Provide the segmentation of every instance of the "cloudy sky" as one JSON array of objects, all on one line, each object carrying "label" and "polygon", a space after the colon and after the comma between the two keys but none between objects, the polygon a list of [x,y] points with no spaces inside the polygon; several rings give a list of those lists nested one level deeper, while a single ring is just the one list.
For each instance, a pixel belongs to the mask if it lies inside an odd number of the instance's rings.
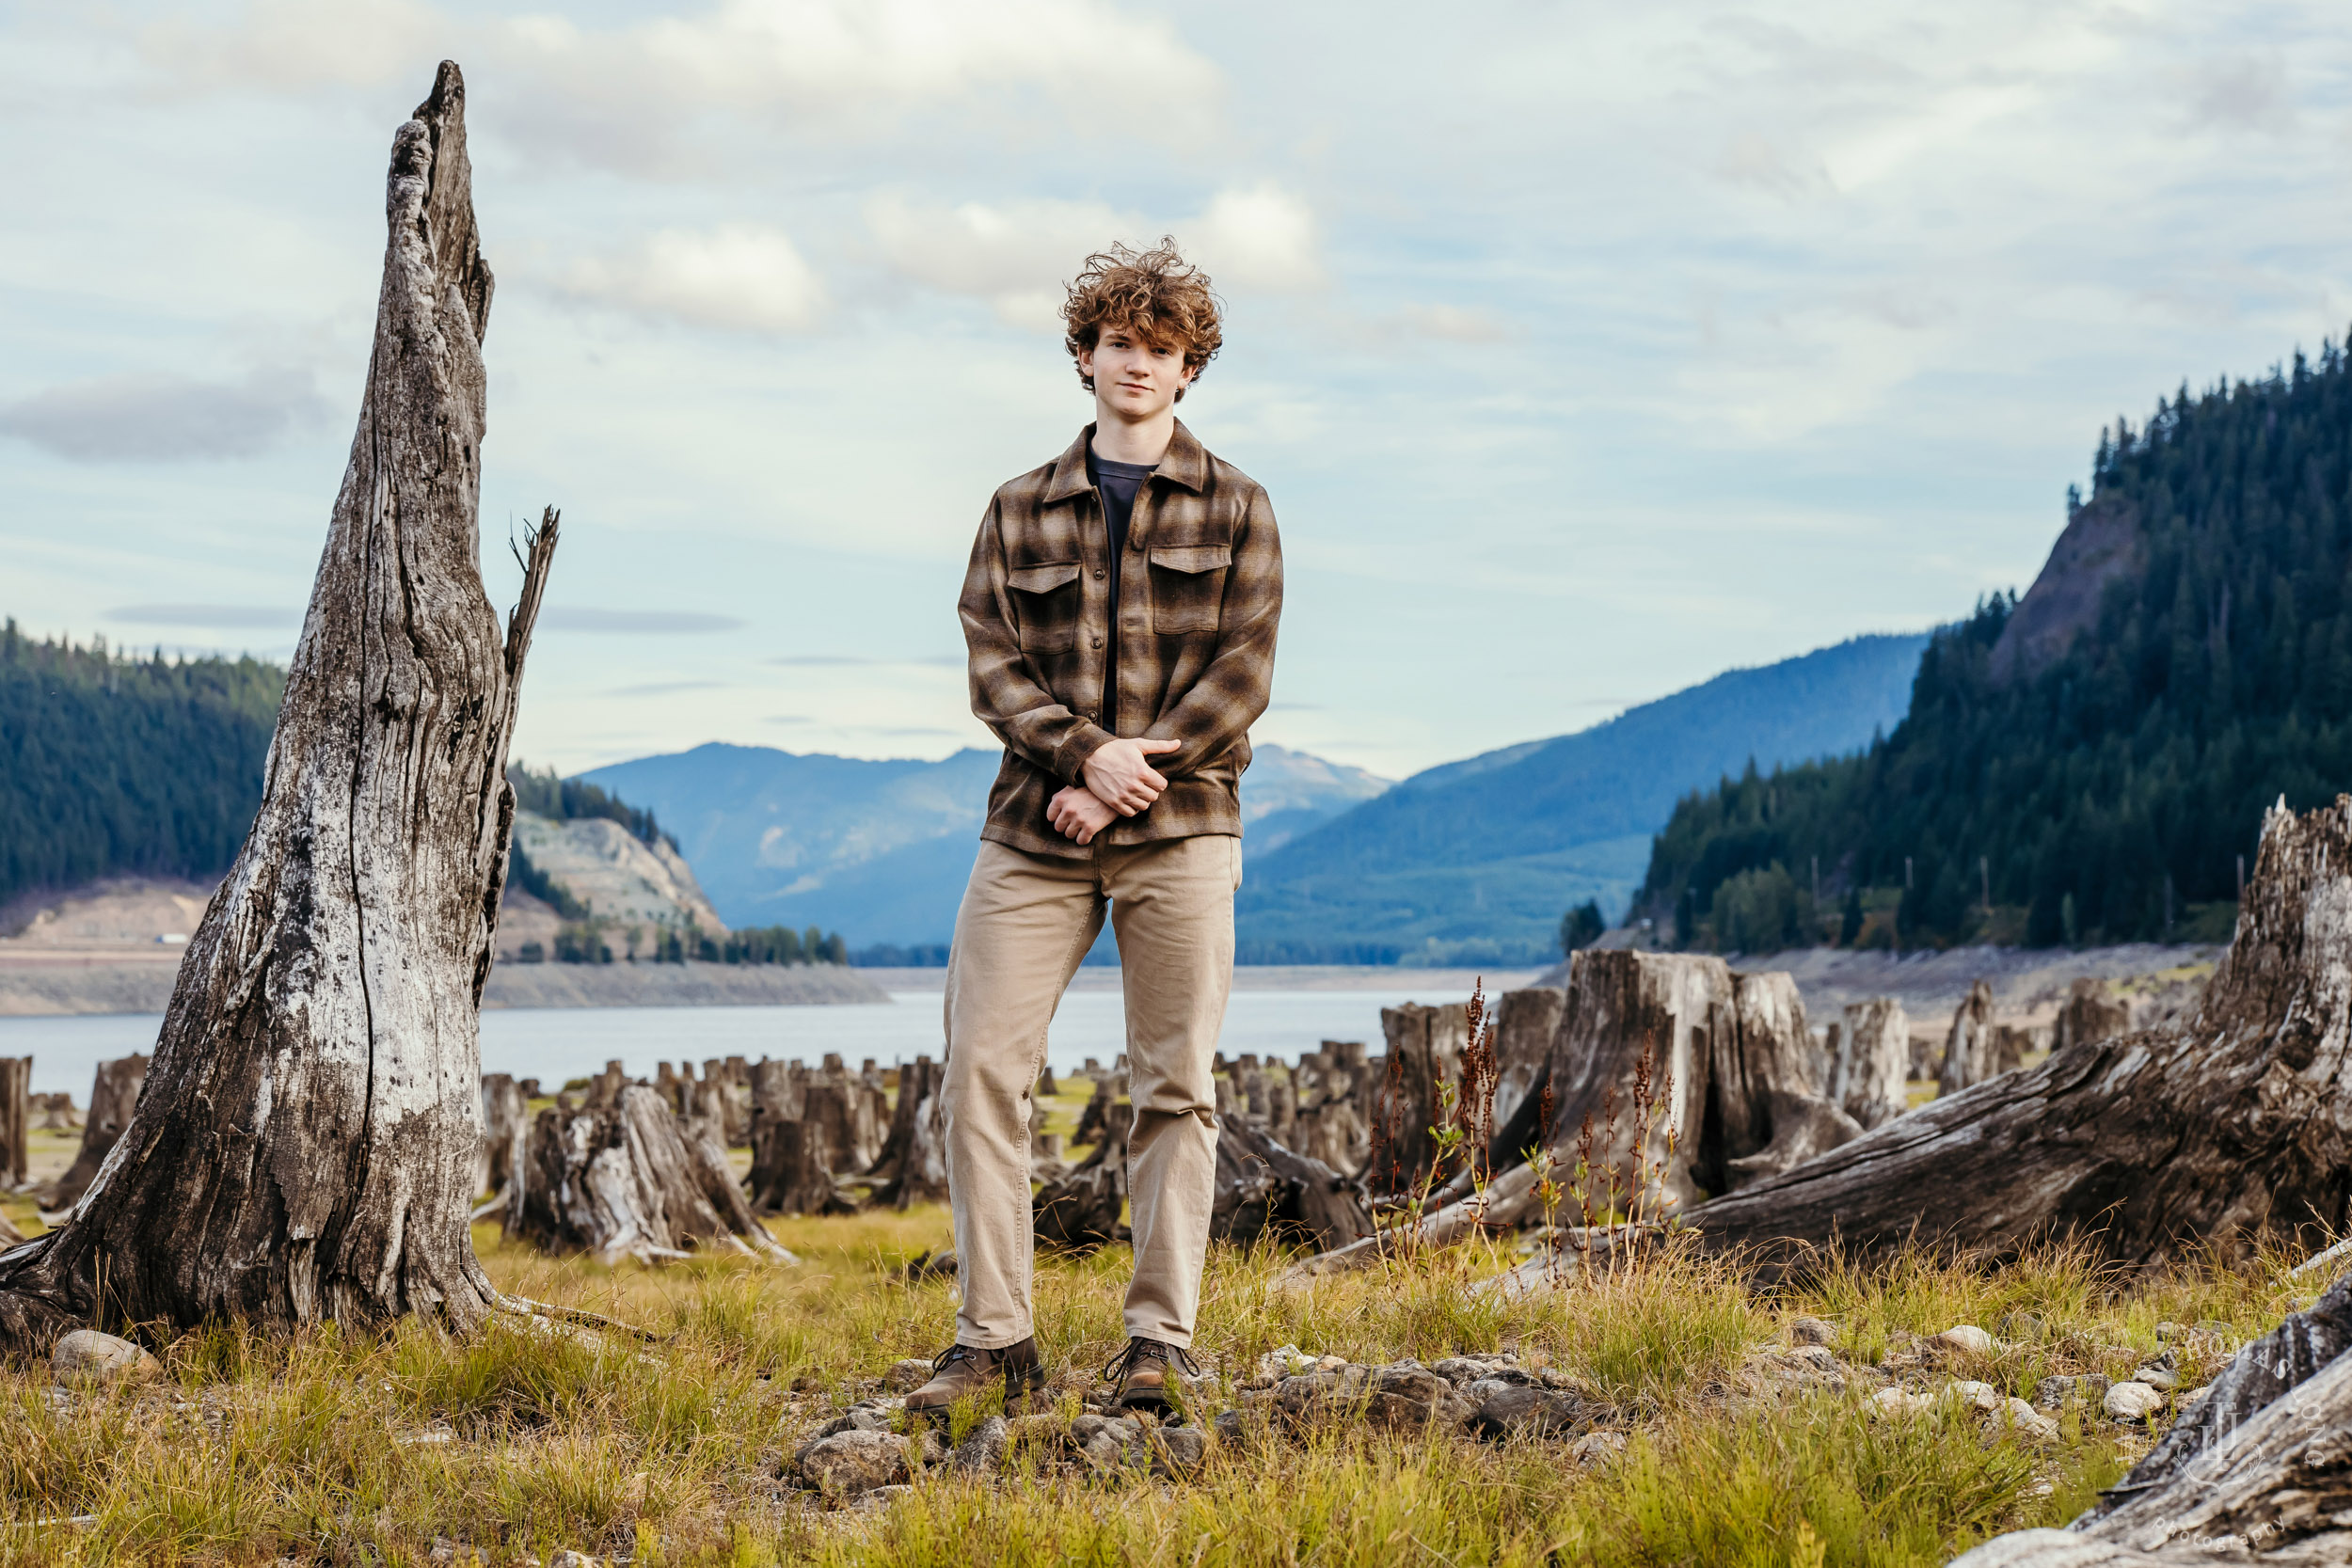
[{"label": "cloudy sky", "polygon": [[379,271],[389,136],[447,55],[466,68],[480,226],[497,276],[483,520],[492,596],[510,601],[509,524],[561,505],[566,536],[527,684],[521,753],[571,769],[712,739],[869,755],[937,755],[987,737],[967,716],[952,597],[989,491],[1058,451],[1089,414],[1054,329],[1060,280],[1100,243],[1177,235],[1229,302],[1228,347],[1183,409],[1194,431],[1272,492],[1291,572],[1276,702],[1259,736],[1392,774],[1596,721],[1708,675],[1873,630],[1926,626],[2036,571],[2105,422],[2179,385],[2256,373],[2352,318],[2352,15],[2330,4],[1943,3],[1273,5],[1210,0],[719,0],[714,4],[27,4],[0,2],[0,135],[11,178],[0,222],[0,609],[31,630],[178,648],[290,653],[354,421]]}]

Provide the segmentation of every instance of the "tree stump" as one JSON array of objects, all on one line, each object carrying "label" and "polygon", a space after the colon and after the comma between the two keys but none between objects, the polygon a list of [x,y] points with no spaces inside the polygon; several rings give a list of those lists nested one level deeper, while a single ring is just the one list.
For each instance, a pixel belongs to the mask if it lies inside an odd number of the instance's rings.
[{"label": "tree stump", "polygon": [[499,1303],[474,1254],[468,1223],[480,1135],[478,1012],[505,879],[514,796],[503,776],[525,655],[555,543],[554,513],[531,538],[522,594],[503,636],[482,585],[476,519],[485,385],[480,349],[493,282],[476,242],[459,70],[443,61],[430,96],[394,135],[387,185],[388,239],[374,339],[359,420],[267,760],[263,802],[241,851],[187,946],[139,1105],[71,1220],[0,1259],[0,1339],[27,1348],[103,1311],[109,1322],[182,1324],[226,1318],[277,1330],[330,1318],[358,1326],[424,1309],[463,1329]]},{"label": "tree stump", "polygon": [[475,1210],[472,1218],[479,1220],[496,1212],[506,1214],[505,1227],[511,1234],[515,1216],[519,1208],[520,1183],[528,1168],[528,1145],[531,1120],[526,1100],[517,1082],[509,1074],[486,1074],[482,1079],[483,1132],[475,1180],[475,1192],[488,1199]]},{"label": "tree stump", "polygon": [[1108,1115],[1107,1124],[1089,1156],[1062,1179],[1041,1189],[1033,1200],[1033,1233],[1037,1244],[1083,1255],[1122,1236],[1119,1216],[1128,1194],[1128,1148],[1132,1124],[1132,1106],[1115,1105]]},{"label": "tree stump", "polygon": [[[1494,1039],[1497,1070],[1491,1120],[1496,1134],[1489,1150],[1489,1164],[1500,1169],[1525,1158],[1528,1149],[1538,1143],[1548,1130],[1540,1127],[1540,1101],[1551,1048],[1567,1000],[1565,989],[1535,987],[1503,992],[1495,1006]],[[1514,1144],[1505,1138],[1516,1123],[1520,1125],[1521,1138]]]},{"label": "tree stump", "polygon": [[2078,978],[2071,983],[2069,993],[2055,1024],[2053,1049],[2058,1052],[2074,1045],[2091,1045],[2128,1032],[2132,1023],[2130,1004],[2110,994],[2105,983],[2093,978]]},{"label": "tree stump", "polygon": [[790,1215],[853,1212],[855,1207],[838,1189],[834,1174],[846,1152],[840,1141],[847,1117],[847,1091],[841,1085],[819,1078],[808,1083],[802,1097],[802,1114],[796,1119],[763,1114],[755,1108],[752,1129],[753,1163],[750,1174],[751,1206],[756,1212]]},{"label": "tree stump", "polygon": [[2352,1129],[2336,1115],[2352,1068],[2352,796],[2297,817],[2281,806],[2269,813],[2233,942],[2191,1021],[2066,1048],[2042,1064],[1941,1099],[1800,1168],[1695,1210],[1688,1218],[1708,1243],[1788,1259],[1791,1245],[1837,1243],[1865,1255],[1919,1240],[1999,1257],[2050,1234],[2079,1234],[2112,1261],[2160,1264],[2205,1248],[2224,1258],[2246,1258],[2265,1235],[2310,1245],[2352,1221]]},{"label": "tree stump", "polygon": [[1956,1011],[1947,1035],[1939,1076],[1939,1096],[1950,1095],[1997,1075],[1993,992],[1988,982],[1979,978]]},{"label": "tree stump", "polygon": [[1893,998],[1883,997],[1846,1006],[1841,1027],[1833,1025],[1835,1042],[1822,1087],[1824,1098],[1836,1104],[1864,1130],[1885,1124],[1909,1109],[1906,1086],[1910,1065],[1909,1024],[1900,1002]]},{"label": "tree stump", "polygon": [[1216,1151],[1216,1185],[1211,1222],[1211,1238],[1246,1245],[1265,1237],[1286,1244],[1307,1243],[1323,1252],[1343,1247],[1373,1234],[1370,1200],[1359,1183],[1320,1160],[1286,1148],[1261,1130],[1235,1119],[1221,1123]]},{"label": "tree stump", "polygon": [[944,1114],[941,1099],[945,1078],[944,1066],[922,1054],[912,1066],[902,1066],[889,1139],[873,1170],[881,1179],[875,1200],[903,1211],[915,1202],[943,1201],[947,1196]]},{"label": "tree stump", "polygon": [[33,1057],[0,1058],[0,1190],[23,1187],[27,1181],[28,1139],[30,1126],[29,1085]]},{"label": "tree stump", "polygon": [[[1441,1181],[1453,1173],[1438,1169],[1439,1150],[1434,1131],[1440,1121],[1442,1085],[1459,1084],[1462,1053],[1468,1036],[1467,1011],[1461,1006],[1428,1006],[1410,1003],[1382,1011],[1382,1025],[1388,1046],[1386,1077],[1376,1094],[1372,1146],[1364,1176],[1369,1188],[1385,1196],[1415,1192],[1427,1180]],[[1323,1098],[1339,1098],[1353,1088],[1351,1082],[1334,1085]],[[1320,1068],[1318,1078],[1338,1073],[1336,1061]]]},{"label": "tree stump", "polygon": [[44,1212],[68,1212],[77,1205],[102,1168],[108,1154],[132,1122],[151,1064],[146,1054],[135,1055],[100,1063],[95,1069],[90,1109],[84,1122],[82,1142],[72,1164],[43,1191],[39,1199]]},{"label": "tree stump", "polygon": [[2328,1288],[2310,1310],[2290,1315],[2279,1328],[2245,1347],[2124,1480],[2066,1530],[2029,1530],[1996,1538],[1958,1559],[1952,1568],[2094,1568],[2248,1560],[2317,1564],[2352,1561],[2352,1276]]},{"label": "tree stump", "polygon": [[588,1252],[609,1264],[626,1257],[648,1263],[687,1256],[689,1247],[715,1248],[775,1261],[794,1260],[767,1233],[749,1209],[722,1148],[708,1136],[691,1136],[655,1088],[632,1085],[612,1105],[571,1112],[553,1107],[541,1112],[532,1126],[516,1235],[550,1252]]}]

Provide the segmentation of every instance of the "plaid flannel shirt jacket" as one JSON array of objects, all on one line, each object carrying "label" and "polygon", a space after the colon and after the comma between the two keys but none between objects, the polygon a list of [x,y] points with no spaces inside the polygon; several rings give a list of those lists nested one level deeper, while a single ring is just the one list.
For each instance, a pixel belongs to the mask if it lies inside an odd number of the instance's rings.
[{"label": "plaid flannel shirt jacket", "polygon": [[[1181,748],[1149,759],[1169,786],[1145,813],[1115,819],[1093,844],[1127,845],[1207,834],[1240,835],[1239,778],[1251,757],[1247,730],[1267,705],[1283,584],[1279,537],[1267,495],[1255,482],[1207,451],[1179,420],[1166,455],[1136,496],[1113,607],[1102,502],[1087,473],[1091,423],[1057,460],[999,487],[981,523],[958,606],[968,649],[972,710],[1006,745],[981,836],[1025,851],[1085,860],[1095,852],[1054,831],[1046,805],[1064,784],[1081,784],[1083,763],[1112,737],[1174,738]],[[1118,615],[1116,713],[1104,714],[1107,630]]]}]

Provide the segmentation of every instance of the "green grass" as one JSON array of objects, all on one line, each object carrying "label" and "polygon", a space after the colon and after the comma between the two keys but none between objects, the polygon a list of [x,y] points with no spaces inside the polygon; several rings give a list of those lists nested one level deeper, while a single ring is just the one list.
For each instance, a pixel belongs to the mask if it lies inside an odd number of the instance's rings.
[{"label": "green grass", "polygon": [[[2127,1280],[2059,1249],[1992,1272],[1916,1259],[1876,1269],[1834,1265],[1803,1289],[1759,1292],[1717,1264],[1668,1255],[1632,1276],[1508,1304],[1468,1289],[1513,1259],[1486,1243],[1285,1290],[1278,1252],[1219,1250],[1206,1282],[1199,1344],[1238,1376],[1280,1343],[1367,1361],[1507,1348],[1578,1380],[1632,1440],[1622,1459],[1584,1471],[1551,1442],[1496,1444],[1344,1429],[1219,1449],[1189,1482],[1076,1481],[1030,1465],[999,1487],[935,1475],[881,1513],[826,1513],[777,1475],[799,1434],[864,1394],[895,1360],[936,1352],[952,1331],[953,1286],[903,1280],[904,1261],[948,1240],[946,1213],[934,1208],[775,1224],[800,1268],[712,1259],[652,1270],[544,1258],[477,1236],[502,1288],[643,1323],[660,1340],[561,1335],[505,1320],[461,1342],[420,1321],[373,1336],[323,1329],[281,1342],[221,1325],[158,1342],[166,1377],[54,1411],[37,1368],[0,1371],[0,1564],[423,1562],[437,1537],[474,1544],[491,1563],[568,1548],[662,1564],[1306,1563],[1928,1564],[1999,1529],[2064,1522],[2147,1441],[2072,1418],[2056,1445],[2032,1448],[1953,1413],[1909,1420],[1872,1418],[1861,1389],[1802,1394],[1746,1370],[1801,1312],[1833,1319],[1850,1354],[1903,1360],[1917,1338],[1968,1321],[2003,1336],[2002,1347],[1940,1370],[2026,1395],[2051,1371],[2125,1373],[2158,1344],[2157,1323],[2220,1321],[2245,1338],[2307,1300],[2275,1261]],[[1120,1343],[1124,1249],[1040,1263],[1039,1322],[1065,1409]],[[2199,1339],[2182,1353],[2186,1386],[2217,1370],[2220,1347]],[[87,1528],[26,1528],[27,1520],[95,1514]]]}]

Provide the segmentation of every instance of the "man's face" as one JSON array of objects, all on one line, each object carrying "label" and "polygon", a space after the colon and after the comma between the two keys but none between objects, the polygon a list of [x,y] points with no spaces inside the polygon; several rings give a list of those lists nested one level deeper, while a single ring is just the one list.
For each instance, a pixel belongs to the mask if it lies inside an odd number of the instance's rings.
[{"label": "man's face", "polygon": [[1079,353],[1080,369],[1094,379],[1097,400],[1108,410],[1131,420],[1146,420],[1170,409],[1178,394],[1194,377],[1180,348],[1156,348],[1127,326],[1104,326],[1093,351]]}]

